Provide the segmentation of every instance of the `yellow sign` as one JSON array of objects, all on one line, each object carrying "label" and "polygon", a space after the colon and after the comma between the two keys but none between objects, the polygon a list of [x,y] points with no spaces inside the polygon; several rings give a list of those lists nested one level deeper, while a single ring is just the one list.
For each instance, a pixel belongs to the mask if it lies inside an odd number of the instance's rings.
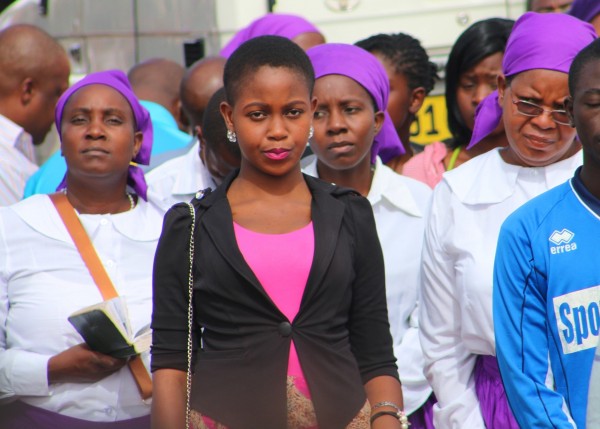
[{"label": "yellow sign", "polygon": [[438,141],[442,141],[451,137],[447,122],[447,112],[444,95],[433,95],[425,98],[423,105],[419,111],[416,118],[411,127],[411,140],[419,144],[423,145]]}]

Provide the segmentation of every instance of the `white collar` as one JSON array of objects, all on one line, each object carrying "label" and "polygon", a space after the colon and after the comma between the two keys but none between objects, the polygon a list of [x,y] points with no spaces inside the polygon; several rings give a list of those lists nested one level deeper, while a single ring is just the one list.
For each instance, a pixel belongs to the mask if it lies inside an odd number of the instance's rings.
[{"label": "white collar", "polygon": [[381,159],[378,156],[376,159],[374,175],[369,193],[367,197],[373,207],[384,198],[397,208],[412,216],[418,217],[422,217],[423,215],[409,188],[405,182],[406,178],[400,175],[387,166],[382,163]]},{"label": "white collar", "polygon": [[543,175],[547,188],[549,189],[565,181],[565,175],[556,173],[563,171],[569,177],[583,161],[581,150],[571,157],[544,167],[525,167],[509,164],[502,159],[499,147],[474,158],[452,170],[444,173],[443,180],[448,184],[452,191],[463,204],[494,204],[504,201],[514,194],[519,176],[536,174]]},{"label": "white collar", "polygon": [[306,159],[310,158],[310,162],[303,167],[302,169],[305,174],[318,178],[319,178],[318,172],[317,169],[317,157],[314,155],[309,155],[311,156],[306,158]]},{"label": "white collar", "polygon": [[[406,185],[404,177],[396,173],[391,169],[382,163],[381,159],[377,157],[375,165],[375,170],[370,190],[367,197],[372,206],[385,199],[397,208],[412,216],[418,217],[422,217],[423,215],[408,186]],[[317,168],[317,157],[302,169],[307,174],[319,178]]]},{"label": "white collar", "polygon": [[197,141],[188,152],[180,157],[181,162],[179,170],[176,174],[171,192],[172,195],[185,195],[194,194],[199,190],[209,187],[214,188],[215,184],[208,170],[200,158],[199,153],[199,142]]},{"label": "white collar", "polygon": [[[124,236],[136,241],[153,241],[159,239],[164,212],[152,202],[138,198],[138,203],[133,210],[117,214],[95,215],[78,215],[81,217],[91,219],[109,218],[116,229]],[[32,196],[13,205],[9,206],[25,223],[40,233],[51,238],[65,242],[72,241],[63,222],[50,199],[47,195],[38,194]],[[88,231],[89,235],[93,235],[93,231]]]}]

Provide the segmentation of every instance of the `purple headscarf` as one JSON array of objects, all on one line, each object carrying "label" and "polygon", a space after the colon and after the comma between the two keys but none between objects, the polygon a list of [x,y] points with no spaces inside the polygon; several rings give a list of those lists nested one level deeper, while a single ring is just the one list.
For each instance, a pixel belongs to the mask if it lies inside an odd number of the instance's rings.
[{"label": "purple headscarf", "polygon": [[572,5],[568,13],[568,14],[588,23],[592,21],[593,18],[600,14],[600,1],[596,0],[575,0]]},{"label": "purple headscarf", "polygon": [[[571,63],[576,55],[580,51],[596,38],[596,33],[592,26],[566,14],[528,12],[520,17],[516,22],[507,43],[502,65],[503,74],[508,77],[533,69],[544,69],[558,71],[568,74]],[[474,128],[471,140],[466,149],[469,149],[489,135],[499,125],[502,115],[502,110],[498,101],[498,92],[494,91],[480,103],[476,110]]]},{"label": "purple headscarf", "polygon": [[255,20],[251,24],[237,32],[233,38],[220,52],[221,56],[227,58],[243,43],[255,37],[267,35],[274,35],[286,38],[290,40],[299,35],[305,33],[321,33],[312,23],[299,16],[294,15],[269,13]]},{"label": "purple headscarf", "polygon": [[[55,121],[59,136],[62,143],[61,124],[64,108],[67,102],[72,95],[84,86],[99,84],[108,86],[118,91],[128,102],[132,109],[136,124],[136,131],[142,132],[143,136],[142,144],[140,150],[133,160],[136,164],[149,165],[153,139],[153,131],[151,119],[148,111],[140,104],[131,87],[126,75],[121,70],[109,70],[107,71],[92,73],[88,75],[69,88],[60,98],[57,103],[55,111]],[[142,169],[134,165],[130,165],[128,173],[128,183],[140,197],[147,201],[147,186]],[[57,189],[62,191],[66,186],[66,174]]]},{"label": "purple headscarf", "polygon": [[383,126],[375,137],[371,153],[371,162],[374,163],[378,154],[384,163],[397,156],[406,153],[387,110],[387,106],[390,89],[388,77],[384,68],[377,58],[369,52],[353,45],[328,43],[311,48],[306,52],[314,67],[316,79],[328,75],[336,74],[349,77],[365,88],[375,101],[378,110],[383,111],[385,115]]}]

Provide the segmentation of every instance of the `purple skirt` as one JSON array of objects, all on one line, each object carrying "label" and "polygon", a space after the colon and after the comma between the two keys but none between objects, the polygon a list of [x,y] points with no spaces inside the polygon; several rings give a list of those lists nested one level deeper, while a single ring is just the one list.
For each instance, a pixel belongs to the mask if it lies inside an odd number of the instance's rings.
[{"label": "purple skirt", "polygon": [[509,406],[501,378],[496,358],[493,356],[486,356],[480,355],[477,359],[474,371],[476,393],[479,400],[481,412],[487,429],[520,429]]},{"label": "purple skirt", "polygon": [[411,425],[410,428],[413,429],[435,429],[433,422],[433,406],[438,402],[433,393],[432,393],[426,402],[418,409],[408,416],[408,419]]},{"label": "purple skirt", "polygon": [[138,418],[114,422],[96,422],[83,420],[70,417],[55,413],[36,407],[26,404],[20,401],[17,401],[6,405],[0,406],[0,425],[2,429],[21,429],[25,428],[48,429],[150,429],[150,415]]}]

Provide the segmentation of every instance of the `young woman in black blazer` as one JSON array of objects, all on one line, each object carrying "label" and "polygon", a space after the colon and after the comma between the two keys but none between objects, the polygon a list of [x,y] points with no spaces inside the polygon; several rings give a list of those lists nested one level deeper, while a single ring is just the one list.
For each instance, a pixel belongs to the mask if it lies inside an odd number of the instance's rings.
[{"label": "young woman in black blazer", "polygon": [[[290,428],[359,429],[407,428],[387,317],[383,261],[369,202],[354,191],[302,175],[299,162],[310,133],[316,101],[312,96],[315,75],[306,54],[289,40],[274,36],[263,36],[245,43],[228,59],[224,76],[227,101],[220,106],[231,138],[238,141],[242,155],[241,169],[231,174],[214,192],[205,192],[192,202],[196,210],[193,306],[194,372],[191,403],[197,428]],[[185,427],[189,239],[192,220],[188,205],[178,204],[167,213],[155,260],[152,364],[154,387],[152,417],[154,429]],[[237,228],[241,227],[260,235],[286,235],[307,227],[314,242],[314,251],[296,315],[290,320],[264,286],[241,248]],[[292,344],[310,393],[300,395],[288,373]],[[280,248],[284,263],[288,254],[292,260],[294,248]],[[289,284],[284,278],[276,287],[285,289]]]}]

